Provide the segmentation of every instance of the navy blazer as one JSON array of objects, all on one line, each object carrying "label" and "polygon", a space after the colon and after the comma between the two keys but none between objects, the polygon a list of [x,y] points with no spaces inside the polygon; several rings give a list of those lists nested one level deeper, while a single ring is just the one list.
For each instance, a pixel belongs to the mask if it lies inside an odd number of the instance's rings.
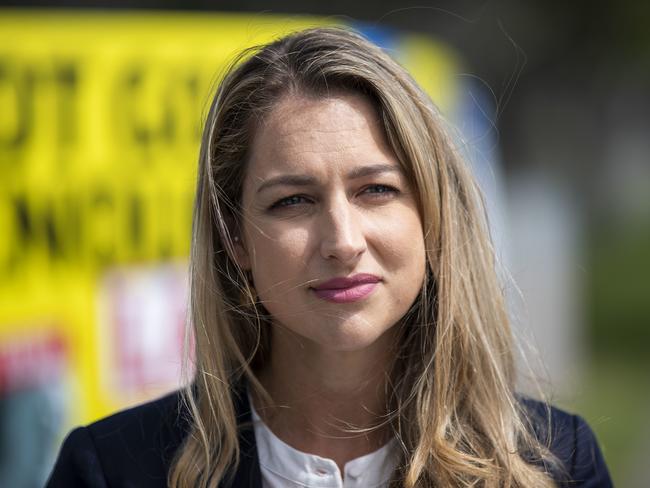
[{"label": "navy blazer", "polygon": [[[80,427],[72,431],[64,441],[54,468],[45,488],[71,488],[80,487],[103,488],[165,488],[167,473],[174,454],[188,431],[189,424],[187,414],[180,407],[179,394],[175,393],[155,401],[116,414],[85,427]],[[524,400],[533,417],[540,419],[539,425],[546,425],[550,411],[551,449],[564,466],[564,474],[553,474],[560,487],[612,487],[612,482],[593,433],[583,419],[555,408],[548,409],[539,402]],[[254,428],[243,428],[240,433],[241,461],[230,484],[221,483],[221,487],[244,488],[261,488],[262,484],[255,443]],[[247,394],[235,394],[238,423],[250,423],[251,417]],[[540,439],[546,439],[543,426],[534,429]]]}]

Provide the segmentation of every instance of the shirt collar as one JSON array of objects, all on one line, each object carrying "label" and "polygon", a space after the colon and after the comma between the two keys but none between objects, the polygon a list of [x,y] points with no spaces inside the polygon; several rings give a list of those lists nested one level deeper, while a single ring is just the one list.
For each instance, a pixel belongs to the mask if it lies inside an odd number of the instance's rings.
[{"label": "shirt collar", "polygon": [[[335,486],[341,486],[341,474],[336,464],[333,460],[297,450],[284,442],[275,435],[262,420],[255,409],[249,396],[249,401],[255,433],[259,462],[261,467],[295,483],[316,488],[325,488]],[[344,467],[345,477],[350,478],[354,486],[362,486],[368,488],[387,485],[398,462],[397,441],[393,438],[381,448],[373,452],[349,461]]]}]

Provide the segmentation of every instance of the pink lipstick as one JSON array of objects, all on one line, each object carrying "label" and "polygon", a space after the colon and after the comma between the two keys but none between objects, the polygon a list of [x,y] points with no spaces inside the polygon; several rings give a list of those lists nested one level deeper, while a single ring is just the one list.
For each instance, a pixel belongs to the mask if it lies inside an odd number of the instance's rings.
[{"label": "pink lipstick", "polygon": [[375,288],[380,280],[380,278],[374,275],[362,273],[348,277],[338,277],[322,283],[312,288],[318,297],[325,300],[337,303],[344,303],[357,301],[362,299],[369,295]]}]

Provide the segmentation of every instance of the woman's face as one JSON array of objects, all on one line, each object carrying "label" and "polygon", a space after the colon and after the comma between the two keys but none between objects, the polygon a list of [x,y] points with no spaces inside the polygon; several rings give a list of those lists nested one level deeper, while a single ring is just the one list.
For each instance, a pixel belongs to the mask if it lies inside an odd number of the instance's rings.
[{"label": "woman's face", "polygon": [[296,96],[283,98],[258,128],[251,149],[242,195],[243,215],[241,243],[237,248],[239,264],[251,270],[258,297],[273,318],[274,324],[312,345],[334,351],[354,351],[369,347],[404,316],[417,297],[425,277],[425,251],[422,228],[413,188],[409,185],[379,123],[378,114],[369,101],[358,95],[341,94],[320,98]]}]

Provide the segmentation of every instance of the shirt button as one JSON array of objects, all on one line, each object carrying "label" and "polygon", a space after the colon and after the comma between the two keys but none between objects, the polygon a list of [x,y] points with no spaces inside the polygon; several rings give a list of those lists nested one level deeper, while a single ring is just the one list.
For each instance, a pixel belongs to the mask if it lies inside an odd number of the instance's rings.
[{"label": "shirt button", "polygon": [[360,470],[356,469],[352,468],[354,469],[349,470],[348,475],[352,478],[356,478],[360,477],[362,473],[361,472]]},{"label": "shirt button", "polygon": [[317,468],[315,471],[317,475],[323,477],[328,475],[328,471],[326,469],[322,468]]}]

